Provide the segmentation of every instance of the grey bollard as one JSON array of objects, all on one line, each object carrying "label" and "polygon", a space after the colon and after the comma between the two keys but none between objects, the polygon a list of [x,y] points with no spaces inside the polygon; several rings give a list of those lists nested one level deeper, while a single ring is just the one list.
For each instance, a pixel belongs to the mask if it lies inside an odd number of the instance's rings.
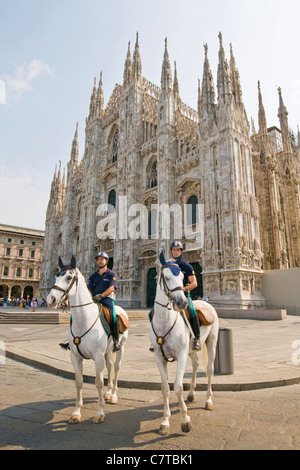
[{"label": "grey bollard", "polygon": [[232,334],[232,330],[225,328],[220,328],[219,333],[216,350],[216,355],[214,365],[214,370],[216,374],[223,375],[231,375],[234,371],[233,348]]}]

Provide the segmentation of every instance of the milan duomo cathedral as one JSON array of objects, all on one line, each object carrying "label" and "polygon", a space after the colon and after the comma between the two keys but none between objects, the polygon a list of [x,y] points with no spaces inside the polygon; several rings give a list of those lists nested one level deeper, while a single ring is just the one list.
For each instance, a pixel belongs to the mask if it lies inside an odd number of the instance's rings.
[{"label": "milan duomo cathedral", "polygon": [[[102,74],[98,85],[95,81],[90,102],[89,114],[86,120],[84,154],[79,162],[78,130],[77,126],[66,171],[59,166],[54,173],[46,216],[45,240],[40,289],[44,297],[53,283],[59,254],[67,264],[75,254],[78,267],[86,278],[96,269],[95,256],[98,251],[106,251],[110,258],[109,266],[117,273],[118,281],[116,303],[128,308],[152,306],[156,287],[157,261],[162,248],[168,258],[170,242],[179,235],[173,231],[180,217],[196,236],[187,236],[184,230],[180,239],[184,247],[184,259],[193,265],[198,281],[198,287],[193,296],[208,296],[215,306],[245,308],[250,305],[263,306],[265,302],[262,293],[262,275],[264,270],[300,267],[300,133],[295,137],[288,127],[288,113],[279,88],[278,126],[268,127],[263,102],[263,84],[258,83],[258,131],[252,118],[251,127],[244,107],[239,74],[231,45],[229,62],[226,57],[221,32],[216,90],[209,62],[208,47],[204,45],[203,81],[199,80],[197,111],[181,102],[176,63],[172,74],[166,39],[162,67],[160,88],[144,78],[137,34],[133,57],[129,45],[124,67],[123,84],[116,84],[108,103],[104,106]],[[142,219],[148,224],[143,236],[129,236],[135,223],[135,234],[140,230],[141,220],[132,209],[141,204],[149,216]],[[159,208],[174,206],[183,210],[161,216]],[[161,222],[169,216],[169,230],[167,234],[160,234]],[[98,209],[106,203],[110,204],[106,213]],[[115,224],[115,229],[110,231],[111,219]],[[122,219],[125,229],[117,222]]]}]

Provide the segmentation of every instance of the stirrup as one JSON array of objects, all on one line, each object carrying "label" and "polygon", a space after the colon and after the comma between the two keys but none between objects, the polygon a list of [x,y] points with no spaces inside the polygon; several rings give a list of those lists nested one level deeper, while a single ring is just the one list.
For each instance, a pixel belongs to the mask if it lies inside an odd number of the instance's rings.
[{"label": "stirrup", "polygon": [[117,352],[120,351],[121,347],[120,343],[118,342],[120,341],[115,341],[114,343],[113,352]]},{"label": "stirrup", "polygon": [[63,343],[59,343],[59,346],[65,350],[69,350],[70,348],[69,343],[67,342]]},{"label": "stirrup", "polygon": [[201,344],[199,339],[195,338],[194,339],[193,346],[193,350],[196,351],[201,351]]}]

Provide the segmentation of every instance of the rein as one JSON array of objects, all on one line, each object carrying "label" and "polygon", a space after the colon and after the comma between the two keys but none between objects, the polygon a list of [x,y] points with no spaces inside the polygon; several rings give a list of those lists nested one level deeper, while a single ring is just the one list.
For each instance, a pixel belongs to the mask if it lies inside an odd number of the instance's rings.
[{"label": "rein", "polygon": [[[164,305],[160,303],[155,300],[155,303],[171,311],[172,307],[169,307],[169,306],[171,302],[169,298],[169,297],[172,292],[179,291],[179,290],[184,291],[184,290],[183,286],[179,286],[173,289],[169,289],[163,274],[163,270],[171,266],[179,266],[175,263],[168,263],[170,264],[166,264],[161,267],[161,271],[160,282],[161,286],[169,300],[169,302],[165,305]],[[157,343],[160,347],[161,352],[164,359],[165,360],[170,363],[175,361],[177,359],[168,359],[165,354],[163,348],[163,344],[165,343],[165,339],[167,335],[171,332],[174,327],[176,323],[178,318],[179,313],[178,311],[175,320],[173,324],[166,334],[163,336],[158,336],[153,326],[153,322],[151,322],[151,324],[152,328],[157,340]]]}]

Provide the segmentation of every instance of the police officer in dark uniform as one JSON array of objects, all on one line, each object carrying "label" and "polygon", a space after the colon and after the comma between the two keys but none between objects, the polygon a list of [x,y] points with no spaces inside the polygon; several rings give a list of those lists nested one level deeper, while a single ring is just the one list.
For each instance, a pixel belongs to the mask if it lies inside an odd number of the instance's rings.
[{"label": "police officer in dark uniform", "polygon": [[[190,292],[197,287],[197,281],[193,267],[182,259],[179,263],[179,267],[184,275],[184,281],[183,281],[185,293],[188,299],[188,310],[190,317],[190,321],[191,327],[195,336],[194,340],[193,349],[197,351],[201,350],[200,337],[200,326],[198,316],[195,310],[193,303],[191,299]],[[177,241],[173,241],[170,248],[171,250],[172,256],[175,262],[181,255],[183,251],[183,246],[181,242]]]},{"label": "police officer in dark uniform", "polygon": [[117,287],[117,277],[116,273],[108,268],[107,266],[109,259],[108,255],[104,252],[99,252],[95,258],[99,269],[88,278],[87,286],[91,293],[94,301],[108,307],[112,315],[112,320],[111,331],[114,343],[113,351],[115,352],[120,350],[119,335],[118,324],[115,312],[114,303],[114,292]]}]

